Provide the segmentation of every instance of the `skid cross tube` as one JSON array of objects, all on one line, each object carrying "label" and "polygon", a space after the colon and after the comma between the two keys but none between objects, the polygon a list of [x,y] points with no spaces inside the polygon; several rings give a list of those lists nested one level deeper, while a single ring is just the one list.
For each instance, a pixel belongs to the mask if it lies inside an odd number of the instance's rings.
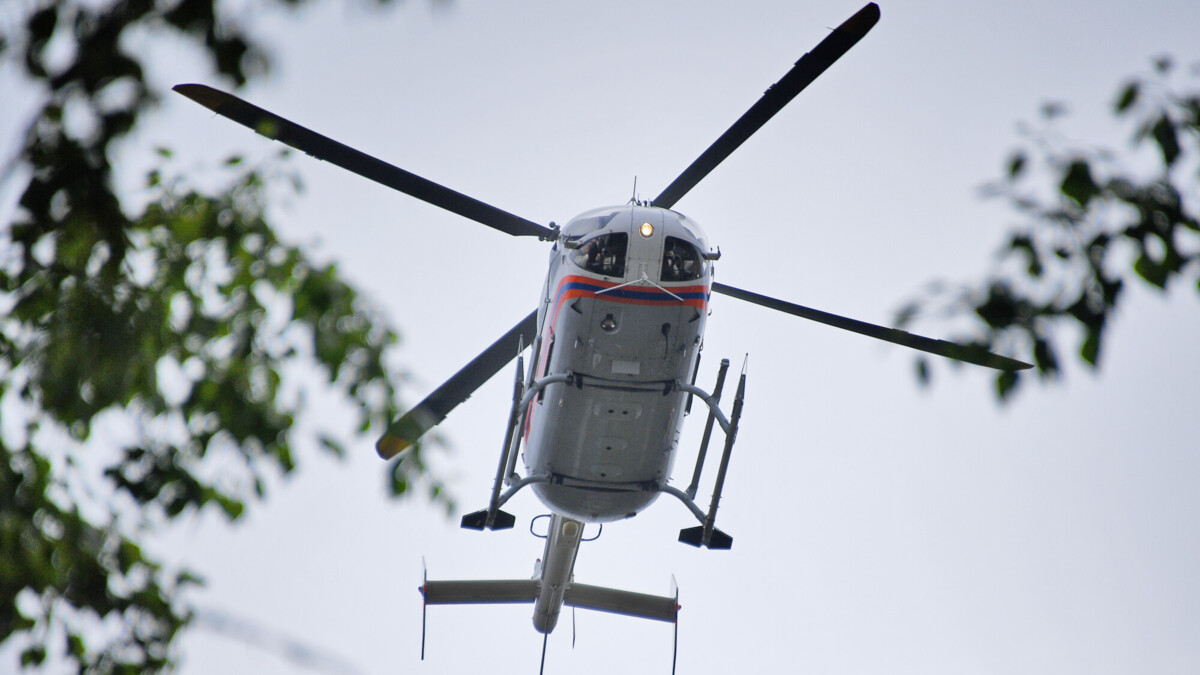
[{"label": "skid cross tube", "polygon": [[524,427],[529,408],[534,398],[547,387],[552,384],[561,383],[569,383],[574,380],[575,374],[569,372],[547,376],[539,380],[533,380],[531,371],[531,384],[525,392],[519,404],[520,415],[517,425],[511,430],[508,438],[509,446],[509,455],[505,482],[510,485],[519,480],[519,476],[515,472],[515,464],[518,453],[516,449],[520,439],[520,430]]},{"label": "skid cross tube", "polygon": [[708,515],[696,504],[694,500],[688,497],[682,490],[666,484],[664,484],[659,487],[660,492],[674,497],[683,503],[702,525],[706,521]]},{"label": "skid cross tube", "polygon": [[717,398],[711,395],[698,387],[680,382],[676,382],[674,386],[681,391],[692,394],[701,399],[705,404],[709,406],[711,413],[726,434],[730,432],[730,422],[719,408]]},{"label": "skid cross tube", "polygon": [[515,495],[520,490],[529,485],[537,483],[545,483],[552,482],[552,476],[542,475],[535,475],[522,478],[513,482],[511,486],[500,497],[498,501],[497,506],[503,505]]}]

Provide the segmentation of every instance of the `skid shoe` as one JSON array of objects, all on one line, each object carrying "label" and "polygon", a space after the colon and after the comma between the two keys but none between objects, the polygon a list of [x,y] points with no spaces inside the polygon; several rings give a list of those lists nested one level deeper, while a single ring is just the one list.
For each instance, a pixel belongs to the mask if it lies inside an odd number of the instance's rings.
[{"label": "skid shoe", "polygon": [[464,515],[461,520],[461,527],[465,529],[469,529],[481,531],[485,529],[489,529],[494,531],[513,528],[515,521],[515,516],[501,510],[497,510],[493,521],[489,526],[488,521],[488,510],[485,509]]}]

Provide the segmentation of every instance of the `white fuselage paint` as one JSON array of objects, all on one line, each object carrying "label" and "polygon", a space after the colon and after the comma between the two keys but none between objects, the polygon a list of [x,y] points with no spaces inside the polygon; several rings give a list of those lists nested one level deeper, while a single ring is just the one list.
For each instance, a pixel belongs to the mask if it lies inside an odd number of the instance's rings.
[{"label": "white fuselage paint", "polygon": [[[552,511],[583,522],[605,522],[633,516],[658,498],[658,489],[669,477],[680,432],[687,394],[671,388],[673,382],[690,382],[702,343],[712,276],[708,245],[698,225],[675,211],[630,204],[587,212],[568,222],[551,254],[550,266],[539,306],[537,350],[531,378],[573,372],[577,377],[574,383],[551,384],[530,405],[525,426],[524,462],[529,476],[548,476],[552,480],[532,485],[537,495]],[[612,252],[623,236],[626,243],[623,257]]]}]

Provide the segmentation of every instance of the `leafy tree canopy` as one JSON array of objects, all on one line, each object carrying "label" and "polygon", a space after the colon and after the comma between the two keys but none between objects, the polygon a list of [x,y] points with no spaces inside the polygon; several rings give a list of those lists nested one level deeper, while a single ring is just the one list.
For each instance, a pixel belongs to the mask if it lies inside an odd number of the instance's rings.
[{"label": "leafy tree canopy", "polygon": [[[197,579],[188,571],[168,570],[144,550],[144,537],[153,526],[210,506],[235,521],[253,498],[263,497],[265,475],[292,471],[298,434],[316,435],[320,445],[340,455],[346,432],[297,429],[306,386],[333,389],[358,413],[355,434],[379,433],[397,411],[396,377],[385,358],[397,335],[333,266],[318,264],[277,236],[263,209],[268,180],[280,176],[279,162],[246,169],[232,159],[224,169],[226,190],[205,195],[170,175],[170,151],[159,150],[161,167],[146,177],[153,199],[134,214],[115,191],[111,155],[160,96],[145,77],[143,55],[128,50],[134,31],[190,43],[208,58],[214,73],[238,86],[265,70],[268,61],[251,34],[213,0],[117,0],[103,1],[14,2],[0,27],[0,59],[24,76],[39,98],[17,155],[3,158],[5,179],[23,181],[15,214],[0,234],[0,614],[0,643],[20,645],[22,665],[67,662],[82,670],[141,672],[171,665],[173,639],[190,617],[182,591]],[[390,466],[390,487],[397,495],[425,473],[418,450]],[[97,428],[106,428],[105,443],[88,442]],[[296,8],[302,0],[275,0],[277,6]]]},{"label": "leafy tree canopy", "polygon": [[[1113,113],[1130,129],[1130,142],[1125,148],[1082,147],[1068,143],[1054,132],[1066,112],[1063,106],[1049,103],[1042,108],[1042,126],[1027,130],[1027,142],[1008,159],[1004,177],[985,186],[985,195],[1005,200],[1022,220],[1012,228],[1000,255],[1002,263],[996,272],[978,284],[935,292],[901,309],[898,321],[905,325],[921,314],[971,318],[977,329],[961,341],[1007,352],[1032,354],[1038,376],[1045,382],[1062,378],[1061,353],[1064,335],[1081,335],[1075,354],[1087,368],[1098,368],[1106,329],[1118,311],[1126,285],[1137,282],[1162,291],[1181,284],[1191,284],[1200,292],[1200,91],[1194,80],[1200,69],[1192,69],[1193,80],[1183,85],[1170,57],[1155,59],[1152,73],[1124,81],[1113,100]],[[998,399],[1007,401],[1022,380],[1019,373],[1000,373],[995,382]],[[924,358],[917,361],[918,378],[927,383],[931,374]]]}]

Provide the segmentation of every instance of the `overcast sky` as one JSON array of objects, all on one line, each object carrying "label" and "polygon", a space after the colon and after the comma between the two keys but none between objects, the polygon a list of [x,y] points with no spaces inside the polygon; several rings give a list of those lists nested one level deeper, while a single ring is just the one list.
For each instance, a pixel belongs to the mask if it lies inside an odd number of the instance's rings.
[{"label": "overcast sky", "polygon": [[[1106,343],[1104,370],[1096,376],[1069,364],[1066,386],[1028,387],[1006,408],[994,403],[990,372],[937,366],[932,390],[917,387],[910,352],[714,296],[699,385],[711,387],[718,360],[751,354],[746,408],[717,525],[736,540],[730,552],[695,550],[675,541],[691,514],[669,497],[582,547],[575,571],[580,582],[665,594],[674,573],[681,590],[679,672],[962,673],[1193,673],[1200,665],[1200,466],[1196,414],[1200,397],[1200,299],[1185,288],[1166,296],[1131,287]],[[1119,82],[1165,52],[1196,62],[1200,4],[1190,0],[1113,3],[1045,0],[998,3],[907,0],[881,3],[882,20],[865,39],[678,204],[722,249],[718,280],[868,321],[885,323],[930,281],[980,279],[1015,215],[977,195],[1020,140],[1015,127],[1048,99],[1065,101],[1072,113],[1060,126],[1070,139],[1121,146],[1127,138],[1107,113]],[[416,0],[379,13],[326,3],[295,18],[244,8],[277,57],[275,71],[239,96],[433,180],[540,223],[607,205],[657,194],[803,54],[862,5],[818,0],[802,3],[455,3],[441,10]],[[195,604],[318,649],[328,672],[536,672],[541,641],[526,606],[430,608],[427,662],[419,665],[421,556],[432,578],[528,578],[543,548],[527,524],[545,509],[528,492],[510,502],[518,526],[503,534],[462,531],[436,507],[384,499],[382,464],[366,441],[341,465],[309,450],[298,473],[232,530],[211,513],[162,536],[156,550],[208,578]],[[406,398],[418,400],[533,308],[545,272],[546,245],[502,235],[303,156],[295,158],[308,192],[275,206],[282,235],[333,261],[387,311],[403,333],[401,360],[412,376]],[[549,673],[670,672],[671,626],[580,611],[574,650],[568,614],[549,641]],[[451,450],[436,461],[464,512],[485,506],[508,411],[511,374],[506,370],[449,417],[440,429]],[[155,144],[179,147],[184,166],[275,151],[271,143],[166,92],[166,105],[125,153],[130,185]],[[296,672],[295,663],[200,626],[183,638],[183,672]],[[196,80],[220,86],[186,51],[162,50],[150,73],[159,87]],[[703,421],[689,418],[676,465],[676,484],[687,485]],[[946,338],[955,328],[928,320],[916,332]],[[706,502],[715,464],[700,491]]]}]

